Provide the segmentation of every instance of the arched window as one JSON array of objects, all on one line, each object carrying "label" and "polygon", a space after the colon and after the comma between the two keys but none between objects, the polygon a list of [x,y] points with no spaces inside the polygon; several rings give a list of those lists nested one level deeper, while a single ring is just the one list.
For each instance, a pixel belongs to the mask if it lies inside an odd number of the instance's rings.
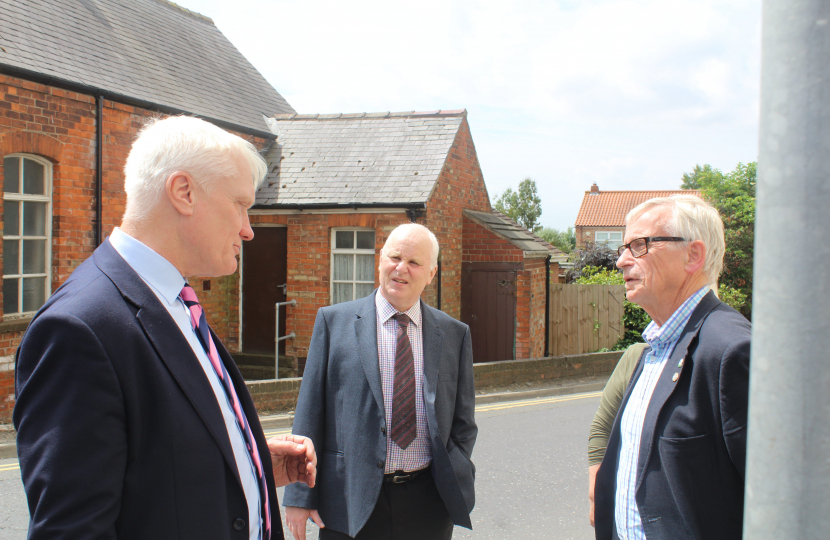
[{"label": "arched window", "polygon": [[4,157],[4,188],[3,289],[3,312],[5,316],[24,315],[32,314],[44,304],[50,293],[51,277],[51,214],[52,166],[49,161],[36,156],[21,154],[12,154]]}]

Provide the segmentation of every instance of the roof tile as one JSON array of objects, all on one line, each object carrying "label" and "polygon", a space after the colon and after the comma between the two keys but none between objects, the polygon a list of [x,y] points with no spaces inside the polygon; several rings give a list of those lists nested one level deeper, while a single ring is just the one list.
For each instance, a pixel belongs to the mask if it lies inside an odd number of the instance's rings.
[{"label": "roof tile", "polygon": [[218,29],[210,19],[164,0],[67,0],[45,2],[41,0],[17,0],[0,10],[1,43],[7,52],[0,52],[0,64],[28,70],[229,123],[262,131],[268,130],[261,114],[294,113],[291,107]]},{"label": "roof tile", "polygon": [[575,227],[624,227],[626,214],[641,203],[656,197],[668,197],[681,194],[701,196],[700,191],[690,190],[655,190],[651,191],[586,191],[575,223]]}]

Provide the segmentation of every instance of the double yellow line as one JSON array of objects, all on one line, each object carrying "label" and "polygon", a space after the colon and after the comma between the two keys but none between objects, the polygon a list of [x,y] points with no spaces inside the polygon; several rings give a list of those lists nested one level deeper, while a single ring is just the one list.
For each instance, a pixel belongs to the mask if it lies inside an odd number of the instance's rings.
[{"label": "double yellow line", "polygon": [[[541,398],[510,402],[504,402],[480,405],[476,407],[476,412],[484,412],[502,410],[521,407],[534,406],[545,404],[570,401],[582,399],[595,398],[601,396],[602,392],[594,392],[580,394],[545,398]],[[282,428],[280,429],[265,431],[265,436],[269,437],[291,433],[291,428]],[[19,466],[16,462],[4,465],[0,465],[0,472],[18,470]]]}]

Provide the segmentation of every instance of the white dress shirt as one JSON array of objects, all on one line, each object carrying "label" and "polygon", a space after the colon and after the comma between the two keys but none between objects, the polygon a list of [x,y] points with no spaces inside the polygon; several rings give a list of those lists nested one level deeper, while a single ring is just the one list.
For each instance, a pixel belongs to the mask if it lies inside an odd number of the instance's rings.
[{"label": "white dress shirt", "polygon": [[255,470],[242,433],[225,391],[191,323],[190,312],[179,296],[186,281],[171,263],[147,246],[116,227],[109,238],[112,246],[152,290],[176,323],[196,356],[212,389],[222,413],[246,499],[248,504],[250,540],[259,540],[261,533],[261,508],[260,491]]}]

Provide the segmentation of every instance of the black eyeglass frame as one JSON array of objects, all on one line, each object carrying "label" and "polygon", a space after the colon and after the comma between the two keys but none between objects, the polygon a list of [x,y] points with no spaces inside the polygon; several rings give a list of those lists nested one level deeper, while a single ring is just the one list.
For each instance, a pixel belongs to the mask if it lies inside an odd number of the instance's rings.
[{"label": "black eyeglass frame", "polygon": [[[618,247],[618,257],[621,257],[625,250],[628,249],[634,258],[639,258],[648,253],[649,242],[676,242],[687,241],[689,240],[681,237],[667,237],[659,236],[657,237],[642,237],[633,239],[631,242],[622,245]],[[645,242],[645,249],[642,253],[636,254],[631,249],[631,244],[641,240]]]}]

